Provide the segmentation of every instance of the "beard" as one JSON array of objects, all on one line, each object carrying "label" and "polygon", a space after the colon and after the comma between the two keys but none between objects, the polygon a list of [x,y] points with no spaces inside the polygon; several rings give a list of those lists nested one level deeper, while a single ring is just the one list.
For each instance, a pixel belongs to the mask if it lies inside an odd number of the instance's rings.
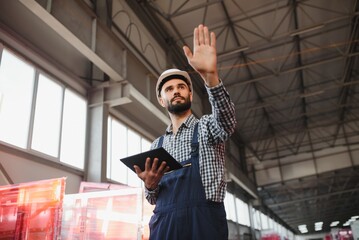
[{"label": "beard", "polygon": [[191,102],[189,97],[183,99],[186,101],[182,103],[178,103],[174,104],[172,103],[177,101],[169,101],[168,104],[167,109],[170,113],[175,114],[180,114],[185,112],[191,108]]}]

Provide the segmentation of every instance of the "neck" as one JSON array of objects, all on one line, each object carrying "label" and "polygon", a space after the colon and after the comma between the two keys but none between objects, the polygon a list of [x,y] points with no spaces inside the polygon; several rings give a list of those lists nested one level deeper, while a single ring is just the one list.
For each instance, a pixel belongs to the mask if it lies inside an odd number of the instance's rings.
[{"label": "neck", "polygon": [[174,134],[176,134],[178,130],[181,125],[192,113],[190,109],[182,113],[178,114],[169,113],[169,114],[171,120],[172,126],[172,130]]}]

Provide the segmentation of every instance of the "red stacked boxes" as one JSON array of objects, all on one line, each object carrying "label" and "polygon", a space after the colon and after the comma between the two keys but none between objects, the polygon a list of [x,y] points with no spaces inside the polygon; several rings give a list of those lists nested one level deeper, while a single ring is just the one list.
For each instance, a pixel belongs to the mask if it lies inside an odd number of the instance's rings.
[{"label": "red stacked boxes", "polygon": [[62,204],[65,188],[65,178],[59,178],[57,179],[53,179],[30,182],[10,185],[0,186],[0,239],[37,240],[57,239],[60,235],[61,230]]}]

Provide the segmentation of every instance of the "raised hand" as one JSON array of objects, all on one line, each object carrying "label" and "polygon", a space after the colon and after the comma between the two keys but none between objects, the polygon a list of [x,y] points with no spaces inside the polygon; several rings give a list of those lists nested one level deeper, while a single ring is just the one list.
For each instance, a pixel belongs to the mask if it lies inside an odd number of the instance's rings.
[{"label": "raised hand", "polygon": [[182,47],[187,58],[188,62],[201,76],[205,82],[209,87],[217,85],[219,81],[218,79],[217,64],[216,41],[216,37],[213,32],[209,33],[208,27],[201,24],[194,29],[193,42],[193,52],[186,46]]}]

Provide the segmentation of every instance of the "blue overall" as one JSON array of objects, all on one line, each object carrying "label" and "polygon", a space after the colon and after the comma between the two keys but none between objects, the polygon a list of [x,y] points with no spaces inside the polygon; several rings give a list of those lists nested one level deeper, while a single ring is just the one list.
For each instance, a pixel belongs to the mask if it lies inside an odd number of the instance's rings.
[{"label": "blue overall", "polygon": [[[223,203],[212,202],[207,200],[199,171],[199,159],[198,124],[196,124],[192,139],[192,145],[191,158],[181,163],[184,167],[181,169],[165,174],[162,178],[160,184],[160,191],[156,202],[156,206],[153,212],[154,213],[149,223],[150,231],[150,240],[228,240],[228,230],[225,210]],[[162,146],[163,140],[163,136],[159,139],[158,147]]]}]

